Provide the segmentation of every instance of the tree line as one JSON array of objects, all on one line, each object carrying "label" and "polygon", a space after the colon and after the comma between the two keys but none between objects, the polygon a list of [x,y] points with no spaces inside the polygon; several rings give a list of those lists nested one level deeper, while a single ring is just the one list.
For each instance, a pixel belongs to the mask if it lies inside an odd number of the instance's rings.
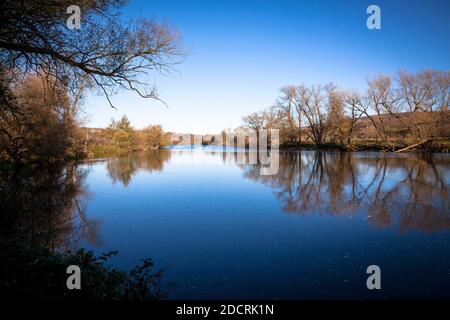
[{"label": "tree line", "polygon": [[142,129],[135,129],[127,117],[123,116],[121,119],[117,120],[112,119],[106,129],[85,129],[87,139],[86,143],[88,148],[89,156],[96,156],[114,153],[124,153],[132,151],[155,150],[166,146],[171,143],[171,134],[164,132],[164,131],[161,125],[149,125]]},{"label": "tree line", "polygon": [[[85,157],[89,152],[83,139],[84,130],[80,130],[80,107],[87,92],[102,95],[114,109],[110,96],[125,91],[131,91],[144,98],[160,100],[155,86],[146,75],[170,72],[183,58],[185,54],[181,44],[181,37],[178,31],[169,25],[150,19],[136,19],[125,23],[119,12],[128,2],[123,0],[85,0],[78,3],[82,13],[81,30],[72,30],[66,27],[67,7],[73,4],[70,0],[47,1],[5,0],[0,2],[0,160],[17,164]],[[123,132],[118,127],[112,135],[112,144],[122,146]],[[159,128],[148,128],[147,136],[160,134]],[[147,140],[145,143],[152,147],[160,143]]]},{"label": "tree line", "polygon": [[14,88],[10,91],[15,100],[14,113],[2,112],[0,119],[0,160],[15,163],[54,162],[59,160],[78,159],[101,155],[141,150],[153,150],[170,144],[170,135],[166,133],[160,125],[150,125],[140,130],[134,128],[126,116],[117,121],[112,120],[106,129],[89,129],[82,126],[79,106],[72,100],[65,87],[57,86],[51,87],[51,82],[34,75],[29,75],[19,82],[14,84]]},{"label": "tree line", "polygon": [[395,77],[381,75],[367,81],[367,86],[364,94],[353,90],[340,90],[334,84],[287,86],[281,88],[276,103],[267,109],[245,116],[243,119],[246,129],[257,131],[263,129],[280,129],[280,144],[287,146],[309,143],[319,146],[330,144],[336,144],[348,150],[354,150],[369,144],[391,151],[403,151],[424,145],[430,146],[433,141],[449,139],[450,135],[450,115],[449,111],[450,89],[450,71],[425,70],[415,74],[400,70]]},{"label": "tree line", "polygon": [[[78,197],[83,191],[79,184],[83,177],[77,173],[73,163],[64,163],[64,160],[85,157],[91,145],[82,126],[80,108],[87,92],[103,95],[112,108],[111,95],[130,90],[143,98],[160,100],[155,86],[147,76],[170,72],[185,56],[179,32],[171,26],[152,19],[125,19],[120,13],[127,4],[127,0],[82,0],[75,3],[81,9],[81,30],[67,29],[67,8],[75,4],[70,0],[1,0],[0,5],[0,206],[3,210],[0,223],[0,247],[2,264],[0,268],[0,291],[11,297],[114,299],[157,299],[166,295],[158,288],[162,273],[152,270],[153,264],[148,258],[129,272],[107,266],[106,261],[110,254],[97,257],[81,249],[75,253],[58,253],[54,246],[71,228],[73,207],[80,209]],[[73,263],[84,269],[84,289],[68,293],[65,286],[66,268]],[[107,131],[108,143],[119,148],[130,146],[128,132],[121,127],[125,121],[111,123]],[[149,127],[143,140],[147,147],[154,147],[155,143],[148,137],[161,136],[161,128]],[[142,134],[131,129],[131,137]],[[77,210],[83,222],[83,210]]]}]

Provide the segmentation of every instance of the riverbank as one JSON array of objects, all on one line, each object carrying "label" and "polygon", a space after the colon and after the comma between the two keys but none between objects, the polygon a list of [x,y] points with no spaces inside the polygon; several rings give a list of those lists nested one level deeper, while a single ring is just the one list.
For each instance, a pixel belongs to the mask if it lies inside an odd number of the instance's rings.
[{"label": "riverbank", "polygon": [[[99,254],[86,249],[80,249],[78,239],[96,239],[99,221],[91,219],[87,216],[84,205],[89,193],[84,181],[88,172],[75,161],[61,161],[57,162],[33,163],[15,163],[0,161],[0,206],[2,210],[0,221],[0,293],[10,298],[23,297],[46,299],[88,299],[93,300],[110,299],[144,300],[165,298],[166,294],[160,287],[162,272],[153,270],[153,262],[149,259],[135,259],[140,264],[133,268],[116,268],[111,266],[109,258],[116,255],[116,251]],[[70,276],[66,269],[72,265],[77,265],[82,271],[82,290],[67,290],[66,281]]]},{"label": "riverbank", "polygon": [[351,146],[337,143],[325,143],[318,145],[311,142],[307,143],[282,144],[280,147],[281,150],[317,150],[330,151],[334,150],[345,151],[369,151],[392,152],[429,152],[448,153],[450,149],[450,139],[439,139],[435,140],[426,141],[423,143],[415,143],[404,141],[390,141],[387,143],[382,143],[375,140],[366,140],[354,141]]},{"label": "riverbank", "polygon": [[[450,150],[450,138],[440,138],[438,139],[426,139],[418,142],[399,139],[399,140],[392,139],[387,142],[380,142],[375,139],[359,140],[354,140],[351,144],[345,144],[329,142],[320,144],[316,144],[311,141],[299,143],[295,142],[280,143],[279,150],[311,150],[334,151],[346,151],[350,152],[357,151],[368,151],[391,152],[427,152],[448,153]],[[219,147],[222,146],[211,143],[202,142],[202,147],[212,146]],[[246,144],[244,148],[249,149],[249,144]],[[224,147],[233,147],[230,145],[224,145]]]},{"label": "riverbank", "polygon": [[[153,271],[153,262],[149,259],[142,259],[141,264],[127,272],[111,266],[109,262],[110,257],[116,256],[118,252],[114,251],[100,255],[96,255],[91,251],[80,249],[75,252],[67,252],[61,253],[50,250],[46,247],[17,240],[5,239],[0,237],[0,257],[2,261],[0,281],[0,287],[2,294],[7,294],[9,298],[29,298],[52,299],[121,300],[158,300],[166,297],[167,293],[162,290],[160,284],[162,273]],[[73,265],[78,266],[82,272],[82,290],[68,290],[66,283],[70,275],[68,267]]]}]

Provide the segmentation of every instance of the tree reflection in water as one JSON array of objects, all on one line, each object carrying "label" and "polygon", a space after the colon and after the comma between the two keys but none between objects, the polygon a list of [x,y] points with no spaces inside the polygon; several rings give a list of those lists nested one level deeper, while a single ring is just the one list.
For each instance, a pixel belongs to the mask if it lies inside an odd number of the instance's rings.
[{"label": "tree reflection in water", "polygon": [[32,245],[53,249],[60,248],[67,250],[78,247],[81,240],[86,240],[92,244],[96,244],[99,225],[98,221],[90,219],[86,216],[85,204],[88,196],[84,183],[87,171],[74,163],[53,165],[43,167],[18,170],[3,170],[0,176],[0,205],[2,210],[0,226],[1,237],[18,239]]},{"label": "tree reflection in water", "polygon": [[[3,169],[0,174],[0,205],[2,212],[0,216],[0,236],[6,238],[18,238],[27,243],[52,249],[72,250],[79,247],[82,240],[92,245],[98,245],[98,236],[100,221],[91,219],[86,214],[86,203],[90,196],[84,183],[90,167],[93,163],[88,162],[83,165],[73,163],[57,164],[19,170]],[[107,167],[109,175],[114,182],[119,181],[125,185],[129,184],[133,176],[138,170],[161,171],[165,162],[170,159],[170,150],[159,150],[145,153],[137,153],[107,160]]]},{"label": "tree reflection in water", "polygon": [[136,174],[139,170],[143,170],[151,172],[163,170],[164,163],[170,160],[171,154],[169,150],[161,149],[152,151],[131,153],[124,156],[112,158],[107,161],[107,167],[108,173],[113,183],[120,182],[125,186],[128,186],[134,174]]},{"label": "tree reflection in water", "polygon": [[[0,257],[2,261],[0,268],[0,292],[10,297],[17,298],[29,297],[43,299],[87,299],[92,300],[103,299],[146,300],[166,298],[167,292],[161,288],[162,271],[153,271],[153,263],[151,259],[142,259],[141,263],[127,272],[110,266],[107,262],[109,258],[115,255],[116,251],[97,256],[91,251],[80,249],[81,240],[86,240],[92,245],[97,243],[100,222],[87,218],[85,204],[89,195],[85,186],[85,179],[92,162],[85,165],[69,164],[49,165],[18,170],[0,167],[0,205],[2,209],[0,221]],[[83,290],[67,290],[66,283],[67,277],[66,270],[69,265],[78,265],[83,273]]]},{"label": "tree reflection in water", "polygon": [[271,176],[260,175],[259,165],[243,165],[244,177],[267,185],[274,189],[276,196],[285,212],[303,214],[327,214],[334,215],[365,214],[369,223],[382,227],[394,224],[401,233],[413,229],[429,232],[450,229],[450,174],[448,170],[450,159],[447,155],[431,155],[411,154],[399,155],[372,153],[359,153],[304,151],[302,152],[286,152],[280,155],[279,173]]}]

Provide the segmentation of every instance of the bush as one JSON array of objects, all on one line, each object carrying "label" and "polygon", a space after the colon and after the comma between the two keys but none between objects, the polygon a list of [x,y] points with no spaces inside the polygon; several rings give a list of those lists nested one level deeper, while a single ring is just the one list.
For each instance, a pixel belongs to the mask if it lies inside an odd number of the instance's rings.
[{"label": "bush", "polygon": [[[143,259],[141,265],[136,266],[128,272],[107,265],[108,258],[117,255],[116,251],[97,256],[91,251],[81,249],[74,253],[55,253],[45,248],[28,245],[17,241],[5,240],[0,240],[0,259],[2,263],[0,267],[0,292],[7,297],[12,298],[69,299],[113,300],[152,300],[164,298],[168,295],[161,290],[162,271],[152,272],[153,264],[150,259]],[[69,290],[66,286],[66,281],[68,277],[66,270],[69,265],[78,265],[81,270],[81,290]]]}]

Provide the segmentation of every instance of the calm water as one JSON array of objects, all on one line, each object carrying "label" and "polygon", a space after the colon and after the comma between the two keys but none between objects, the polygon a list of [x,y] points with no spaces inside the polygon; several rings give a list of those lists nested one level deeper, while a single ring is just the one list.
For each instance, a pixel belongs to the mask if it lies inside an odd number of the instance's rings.
[{"label": "calm water", "polygon": [[[281,153],[278,174],[271,176],[260,175],[259,165],[237,165],[237,157],[246,157],[245,153],[206,148],[163,150],[80,164],[77,169],[82,175],[84,192],[77,195],[79,212],[83,213],[78,220],[78,231],[70,234],[72,245],[87,247],[99,253],[118,249],[119,255],[111,261],[118,267],[129,268],[138,263],[140,258],[152,257],[157,268],[165,269],[165,282],[177,284],[170,291],[169,298],[309,298],[450,297],[450,155],[423,156],[414,154],[388,155],[379,153],[289,152]],[[366,267],[373,264],[380,265],[382,276],[382,291],[369,291],[366,287]]]}]

